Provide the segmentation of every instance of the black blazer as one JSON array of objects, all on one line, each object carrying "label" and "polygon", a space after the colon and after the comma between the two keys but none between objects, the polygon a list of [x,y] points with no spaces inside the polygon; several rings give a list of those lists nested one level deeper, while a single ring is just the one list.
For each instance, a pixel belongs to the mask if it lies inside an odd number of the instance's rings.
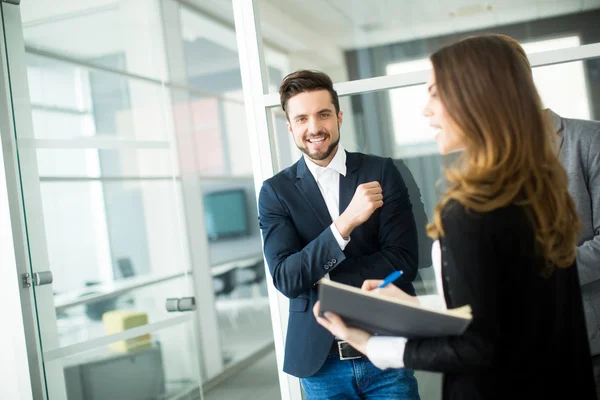
[{"label": "black blazer", "polygon": [[441,240],[444,295],[449,309],[470,304],[473,312],[473,322],[464,335],[459,336],[409,340],[405,348],[404,361],[407,367],[444,373],[443,399],[547,399],[562,398],[595,399],[595,389],[577,271],[574,266],[566,269],[557,269],[550,278],[544,279],[538,274],[538,267],[543,260],[536,253],[536,242],[523,208],[512,205],[485,213],[470,212],[457,202],[450,202],[443,212],[442,221],[446,236]]},{"label": "black blazer", "polygon": [[311,376],[321,368],[333,343],[333,336],[316,322],[312,312],[312,307],[318,299],[315,283],[329,273],[332,280],[359,287],[365,279],[381,279],[396,270],[402,270],[404,275],[395,283],[408,292],[415,293],[411,283],[415,278],[418,264],[416,231],[411,204],[406,187],[392,160],[359,153],[347,153],[346,165],[348,174],[340,177],[339,209],[341,214],[349,204],[359,184],[377,180],[382,185],[384,205],[379,209],[364,223],[352,232],[350,242],[342,252],[330,228],[332,221],[323,198],[315,180],[303,159],[264,182],[259,197],[259,220],[264,242],[264,253],[276,288],[290,299],[288,328],[285,349],[284,371],[298,377]]}]

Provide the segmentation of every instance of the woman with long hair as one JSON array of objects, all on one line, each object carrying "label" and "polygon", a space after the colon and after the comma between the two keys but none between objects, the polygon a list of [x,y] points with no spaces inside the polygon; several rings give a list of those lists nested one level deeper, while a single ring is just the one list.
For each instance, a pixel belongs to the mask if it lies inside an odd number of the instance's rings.
[{"label": "woman with long hair", "polygon": [[[567,176],[557,156],[556,137],[542,111],[542,105],[526,60],[506,41],[494,34],[468,38],[443,48],[431,56],[432,73],[427,86],[429,97],[424,113],[438,132],[436,138],[441,154],[462,150],[456,161],[445,169],[446,191],[435,209],[432,223],[426,228],[434,241],[432,256],[441,307],[454,308],[470,304],[473,318],[465,333],[459,336],[411,338],[373,336],[361,330],[347,327],[339,316],[329,313],[318,317],[318,302],[313,311],[319,323],[366,355],[380,368],[410,368],[444,373],[443,399],[454,399],[576,398],[594,399],[595,390],[575,259],[580,223],[572,200],[567,191]],[[392,285],[378,290],[385,295],[421,303],[426,299],[408,295]],[[363,289],[373,291],[381,282],[365,281]]]}]

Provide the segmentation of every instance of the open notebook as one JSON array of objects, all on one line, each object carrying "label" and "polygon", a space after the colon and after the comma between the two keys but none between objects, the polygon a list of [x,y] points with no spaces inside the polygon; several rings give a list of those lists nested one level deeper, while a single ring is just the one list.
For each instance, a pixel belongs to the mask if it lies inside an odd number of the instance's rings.
[{"label": "open notebook", "polygon": [[348,326],[360,328],[374,334],[400,336],[409,338],[459,335],[463,333],[470,323],[472,318],[470,306],[465,306],[451,310],[440,310],[417,305],[371,292],[361,290],[351,286],[328,280],[322,280],[319,285],[320,313],[329,311],[341,316]]}]

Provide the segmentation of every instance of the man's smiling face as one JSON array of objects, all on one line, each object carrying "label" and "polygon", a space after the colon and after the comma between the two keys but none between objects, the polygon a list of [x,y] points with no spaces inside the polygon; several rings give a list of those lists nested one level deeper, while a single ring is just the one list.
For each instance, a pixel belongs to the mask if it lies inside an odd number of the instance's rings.
[{"label": "man's smiling face", "polygon": [[327,90],[317,90],[298,94],[290,98],[287,103],[288,125],[289,132],[293,135],[296,146],[314,162],[322,166],[327,166],[336,153],[340,138],[340,127],[342,123],[342,112],[337,113],[330,94]]}]

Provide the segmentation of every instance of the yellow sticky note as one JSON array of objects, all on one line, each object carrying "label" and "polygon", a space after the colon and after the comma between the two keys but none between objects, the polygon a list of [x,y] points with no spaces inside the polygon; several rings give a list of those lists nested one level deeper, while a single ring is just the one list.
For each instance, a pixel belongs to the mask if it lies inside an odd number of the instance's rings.
[{"label": "yellow sticky note", "polygon": [[[132,310],[115,310],[104,313],[102,318],[105,331],[107,335],[118,333],[133,328],[147,324],[148,320],[147,314],[143,312]],[[118,341],[108,345],[112,350],[120,352],[127,352],[139,350],[151,347],[151,334],[146,334],[134,338]]]}]

